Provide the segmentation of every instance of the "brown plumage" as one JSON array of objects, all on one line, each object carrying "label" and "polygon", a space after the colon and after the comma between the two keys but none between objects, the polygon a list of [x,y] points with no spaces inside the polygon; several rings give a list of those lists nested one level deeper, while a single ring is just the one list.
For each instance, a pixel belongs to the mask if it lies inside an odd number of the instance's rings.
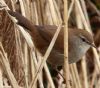
[{"label": "brown plumage", "polygon": [[[21,15],[19,13],[15,12],[9,10],[8,13],[16,18],[18,21],[17,23],[31,32],[31,35],[35,44],[35,45],[40,52],[40,53],[44,55],[44,54],[50,43],[53,36],[57,29],[57,26],[51,25],[40,26],[38,25],[33,25],[32,22],[31,22],[27,19]],[[69,27],[68,34],[69,34],[68,37],[68,47],[69,55],[68,53],[69,57],[69,63],[77,62],[86,52],[92,44],[93,42],[93,38],[90,33],[86,32],[88,31],[78,29],[70,28]],[[63,26],[62,28],[55,43],[53,50],[52,50],[50,55],[48,59],[47,60],[51,65],[55,67],[57,66],[61,66],[63,65],[63,61],[64,55],[63,56],[64,46],[63,48],[64,43],[64,39]]]}]

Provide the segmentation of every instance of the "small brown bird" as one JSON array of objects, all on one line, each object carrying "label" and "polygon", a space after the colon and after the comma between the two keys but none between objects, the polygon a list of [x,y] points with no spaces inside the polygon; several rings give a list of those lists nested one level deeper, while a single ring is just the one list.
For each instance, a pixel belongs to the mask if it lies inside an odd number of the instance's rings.
[{"label": "small brown bird", "polygon": [[[30,31],[31,33],[31,35],[35,44],[36,48],[39,50],[42,55],[44,55],[50,43],[53,36],[57,29],[57,26],[51,25],[40,26],[38,25],[33,25],[28,19],[24,17],[20,14],[16,12],[14,12],[10,10],[7,12],[12,16],[14,17],[19,21],[16,23]],[[69,59],[69,64],[76,62],[80,60],[82,56],[84,56],[87,51],[91,46],[95,47],[93,43],[93,36],[89,33],[87,31],[78,29],[70,28],[69,27],[68,34],[69,34],[68,37],[68,49],[69,53],[68,51]],[[51,64],[51,66],[55,67],[60,66],[64,65],[63,64],[64,58],[64,48],[63,44],[64,40],[64,35],[63,26],[56,41],[52,51],[51,51],[50,55],[47,60],[47,62]]]}]

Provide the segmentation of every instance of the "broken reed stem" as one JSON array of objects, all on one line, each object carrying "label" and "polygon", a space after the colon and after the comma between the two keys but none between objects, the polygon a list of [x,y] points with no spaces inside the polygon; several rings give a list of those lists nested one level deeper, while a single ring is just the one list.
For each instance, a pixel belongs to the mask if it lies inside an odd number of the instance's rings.
[{"label": "broken reed stem", "polygon": [[66,82],[66,88],[70,88],[69,77],[69,70],[68,57],[68,1],[66,0],[64,0],[64,68],[63,68],[65,80]]}]

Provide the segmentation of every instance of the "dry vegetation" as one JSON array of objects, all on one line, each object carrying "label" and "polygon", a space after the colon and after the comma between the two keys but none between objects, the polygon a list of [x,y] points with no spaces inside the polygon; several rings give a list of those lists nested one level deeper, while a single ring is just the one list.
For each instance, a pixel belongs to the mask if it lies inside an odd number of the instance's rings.
[{"label": "dry vegetation", "polygon": [[[61,26],[61,21],[62,23],[64,18],[63,14],[65,10],[64,9],[64,4],[63,0],[0,0],[0,88],[57,88],[57,86],[55,86],[50,73],[47,65],[45,62],[50,52],[58,34]],[[83,58],[86,58],[75,64],[73,64],[69,65],[69,78],[68,78],[70,86],[69,88],[100,88],[100,60],[99,62],[100,56],[100,26],[98,27],[94,28],[96,30],[97,28],[97,31],[93,33],[92,30],[93,29],[91,25],[90,22],[87,11],[88,7],[88,6],[92,8],[92,12],[93,10],[97,15],[95,19],[97,19],[96,22],[100,25],[100,21],[97,20],[100,19],[100,17],[100,11],[95,7],[93,3],[89,0],[86,9],[86,3],[84,3],[88,0],[68,0],[68,14],[69,22],[69,26],[72,26],[80,28],[84,28],[88,31],[92,33],[94,36],[95,42],[97,46],[98,50],[98,53],[96,49],[92,48],[89,51]],[[7,13],[8,8],[9,9],[19,12],[26,17],[35,24],[40,25],[47,25],[47,24],[51,25],[55,25],[59,26],[57,31],[51,43],[51,45],[44,56],[41,56],[34,46],[34,45],[28,32],[26,31],[21,27],[16,24],[16,20]],[[63,83],[61,78],[61,80],[57,80],[59,88],[65,88]],[[45,76],[45,80],[43,82],[43,76]],[[47,84],[47,87],[43,86]],[[93,19],[92,20],[94,23]],[[42,65],[41,63],[42,60]]]}]

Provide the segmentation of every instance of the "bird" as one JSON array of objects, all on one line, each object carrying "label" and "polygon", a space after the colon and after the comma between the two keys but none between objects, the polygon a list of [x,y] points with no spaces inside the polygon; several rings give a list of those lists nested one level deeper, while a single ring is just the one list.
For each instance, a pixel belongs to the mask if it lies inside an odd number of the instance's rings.
[{"label": "bird", "polygon": [[[30,31],[30,36],[31,34],[32,39],[34,42],[35,46],[42,55],[44,55],[54,35],[57,29],[57,26],[53,25],[35,25],[29,20],[25,17],[20,14],[21,13],[10,11],[12,10],[8,10],[8,12],[9,14],[17,19],[17,24]],[[93,39],[93,37],[88,31],[79,29],[77,28],[73,28],[69,27],[68,30],[68,63],[70,64],[78,62],[85,54],[90,47],[95,47]],[[64,62],[64,32],[63,27],[62,27],[59,34],[54,46],[47,60],[47,61],[52,67],[57,68],[59,66],[63,66]]]}]

